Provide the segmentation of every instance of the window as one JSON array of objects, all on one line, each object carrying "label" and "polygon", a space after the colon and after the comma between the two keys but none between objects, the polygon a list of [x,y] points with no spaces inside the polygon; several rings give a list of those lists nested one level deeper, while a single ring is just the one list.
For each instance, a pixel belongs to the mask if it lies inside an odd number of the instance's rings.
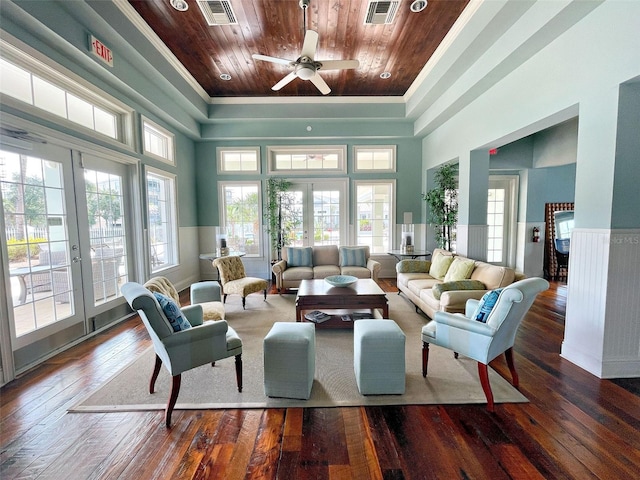
[{"label": "window", "polygon": [[504,219],[504,213],[505,189],[488,189],[488,196],[487,222],[488,226],[488,244],[487,261],[492,262],[499,263],[503,261]]},{"label": "window", "polygon": [[178,262],[177,255],[178,247],[175,183],[175,177],[148,167],[146,176],[147,182],[147,200],[149,247],[151,271],[155,272],[177,264]]},{"label": "window", "polygon": [[305,146],[301,147],[268,147],[269,173],[307,174],[315,172],[324,174],[331,173],[335,173],[346,174],[346,146]]},{"label": "window", "polygon": [[231,251],[242,252],[249,256],[259,256],[261,251],[260,245],[261,219],[261,194],[259,182],[221,182],[219,186],[221,211],[220,215],[227,237],[227,246]]},{"label": "window", "polygon": [[386,253],[392,247],[393,229],[394,221],[393,216],[394,208],[394,182],[390,181],[363,182],[355,181],[356,213],[356,239],[358,245],[368,245],[372,254]]},{"label": "window", "polygon": [[260,147],[235,148],[217,147],[217,157],[218,173],[260,173]]},{"label": "window", "polygon": [[152,122],[142,116],[143,136],[143,149],[145,154],[154,157],[171,164],[174,164],[174,140],[175,136],[167,130]]},{"label": "window", "polygon": [[354,146],[354,172],[396,172],[396,145],[392,146],[378,146],[374,147],[368,146]]},{"label": "window", "polygon": [[105,94],[92,91],[90,85],[83,85],[81,79],[77,82],[70,77],[74,74],[64,75],[51,67],[22,52],[15,47],[5,42],[0,42],[2,57],[0,61],[0,92],[22,103],[36,107],[56,117],[65,119],[77,126],[81,126],[125,144],[124,124],[132,112],[114,99],[107,98]]}]

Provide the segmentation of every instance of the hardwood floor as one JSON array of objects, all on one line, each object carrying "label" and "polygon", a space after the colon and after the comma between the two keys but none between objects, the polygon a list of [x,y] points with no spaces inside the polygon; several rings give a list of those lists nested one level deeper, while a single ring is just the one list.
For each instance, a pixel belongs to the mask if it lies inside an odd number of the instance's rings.
[{"label": "hardwood floor", "polygon": [[[494,415],[487,412],[484,405],[197,411],[174,411],[172,429],[165,429],[162,412],[70,414],[65,411],[150,345],[149,337],[137,318],[131,319],[55,357],[0,390],[0,477],[4,480],[19,478],[86,479],[109,478],[142,479],[158,478],[263,479],[395,479],[512,478],[607,479],[638,478],[640,466],[640,378],[617,381],[600,380],[558,356],[563,336],[566,286],[554,283],[550,290],[539,296],[519,331],[514,351],[522,392],[531,402],[524,404],[497,404]],[[491,366],[507,379],[511,378],[502,357]],[[380,285],[388,292],[397,291],[392,280],[383,280]]]}]

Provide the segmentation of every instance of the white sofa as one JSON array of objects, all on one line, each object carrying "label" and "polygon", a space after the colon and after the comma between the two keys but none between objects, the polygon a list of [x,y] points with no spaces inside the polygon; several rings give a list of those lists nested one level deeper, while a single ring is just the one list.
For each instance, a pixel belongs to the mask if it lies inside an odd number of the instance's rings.
[{"label": "white sofa", "polygon": [[[370,278],[376,281],[381,267],[380,263],[370,258],[370,251],[368,246],[349,246],[339,247],[335,245],[322,245],[324,246],[302,247],[298,248],[286,247],[282,249],[282,259],[272,266],[272,270],[278,291],[291,288],[298,288],[303,279],[323,279],[332,275],[350,275],[360,278]],[[289,257],[295,255],[295,259]]]},{"label": "white sofa", "polygon": [[[491,264],[456,255],[441,249],[434,249],[431,261],[417,260],[402,260],[396,265],[398,294],[403,293],[419,309],[432,319],[437,311],[456,313],[464,313],[467,300],[472,299],[480,300],[487,291],[507,286],[514,282],[517,278],[516,272],[511,268]],[[459,259],[459,264],[466,263],[472,263],[467,277],[463,279],[449,281],[446,276],[449,271],[448,267],[442,276],[433,276],[432,262],[440,255],[448,257],[453,265],[453,260]]]}]

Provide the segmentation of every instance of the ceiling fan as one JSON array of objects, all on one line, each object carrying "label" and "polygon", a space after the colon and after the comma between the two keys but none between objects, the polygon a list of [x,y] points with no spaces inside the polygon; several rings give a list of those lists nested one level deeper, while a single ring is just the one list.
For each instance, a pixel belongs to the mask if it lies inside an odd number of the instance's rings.
[{"label": "ceiling fan", "polygon": [[[306,30],[304,38],[302,50],[297,60],[291,60],[257,54],[251,55],[255,59],[285,65],[293,68],[293,71],[286,76],[272,87],[272,90],[277,91],[284,87],[296,78],[311,81],[323,95],[327,95],[331,90],[325,81],[317,72],[321,70],[329,70],[356,69],[359,65],[359,60],[315,60],[315,56],[318,42],[318,33],[312,30]],[[304,12],[306,17],[306,9],[309,4],[309,0],[301,0],[300,5]]]}]

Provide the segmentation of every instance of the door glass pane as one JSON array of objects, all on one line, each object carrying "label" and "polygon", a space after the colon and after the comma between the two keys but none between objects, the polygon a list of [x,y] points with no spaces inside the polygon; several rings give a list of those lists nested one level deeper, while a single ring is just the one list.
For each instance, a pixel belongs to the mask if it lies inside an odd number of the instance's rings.
[{"label": "door glass pane", "polygon": [[505,189],[489,189],[488,194],[487,218],[488,230],[488,249],[487,256],[488,262],[502,263],[504,254],[504,233]]},{"label": "door glass pane", "polygon": [[91,251],[91,263],[94,304],[98,305],[120,296],[120,286],[128,280],[126,242],[126,227],[124,219],[124,207],[123,180],[120,176],[95,170],[85,169],[84,173]]},{"label": "door glass pane", "polygon": [[313,190],[313,197],[314,227],[314,245],[339,245],[340,241],[340,191],[336,190]]},{"label": "door glass pane", "polygon": [[357,212],[357,230],[356,232],[358,245],[368,245],[372,253],[383,253],[389,250],[391,245],[390,234],[390,225],[389,221],[391,209],[392,193],[392,184],[386,183],[377,183],[367,184],[363,183],[356,186]]},{"label": "door glass pane", "polygon": [[0,151],[0,186],[2,194],[2,206],[5,222],[5,235],[10,277],[10,287],[14,313],[13,318],[16,338],[73,315],[72,288],[69,251],[67,215],[64,203],[63,172],[61,163],[31,156],[4,151]]}]

